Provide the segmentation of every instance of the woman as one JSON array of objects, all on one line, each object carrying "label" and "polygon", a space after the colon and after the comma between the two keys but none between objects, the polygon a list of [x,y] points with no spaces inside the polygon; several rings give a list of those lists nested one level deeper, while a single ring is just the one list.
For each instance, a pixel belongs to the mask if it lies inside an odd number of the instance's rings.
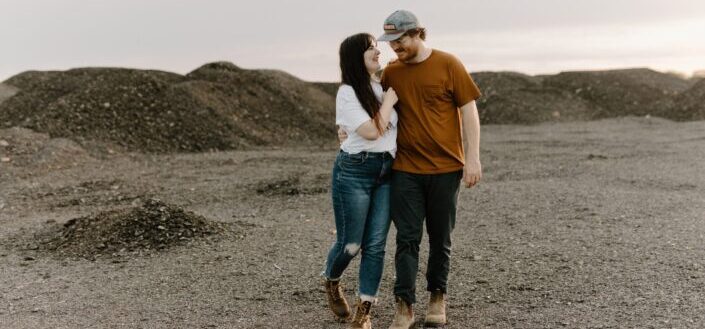
[{"label": "woman", "polygon": [[390,225],[389,200],[391,164],[396,151],[397,117],[393,107],[397,100],[396,93],[391,89],[383,95],[382,86],[375,79],[375,73],[380,70],[379,54],[374,37],[368,34],[360,33],[349,37],[342,42],[339,53],[342,82],[336,97],[336,122],[349,136],[342,144],[334,165],[332,177],[332,197],[336,228],[336,240],[327,257],[325,273],[328,304],[335,316],[342,320],[350,320],[351,312],[340,285],[340,277],[353,258],[361,251],[361,262],[359,276],[359,295],[355,314],[351,322],[351,328],[371,328],[370,309],[376,298],[383,270],[386,239]]}]

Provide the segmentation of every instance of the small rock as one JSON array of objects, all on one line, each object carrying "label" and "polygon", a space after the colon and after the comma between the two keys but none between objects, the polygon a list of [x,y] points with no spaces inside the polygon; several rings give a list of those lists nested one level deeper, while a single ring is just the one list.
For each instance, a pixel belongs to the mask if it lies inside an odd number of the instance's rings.
[{"label": "small rock", "polygon": [[0,146],[5,147],[9,146],[9,143],[8,142],[4,140],[0,140]]},{"label": "small rock", "polygon": [[0,162],[8,162],[12,160],[8,157],[1,157],[0,160]]}]

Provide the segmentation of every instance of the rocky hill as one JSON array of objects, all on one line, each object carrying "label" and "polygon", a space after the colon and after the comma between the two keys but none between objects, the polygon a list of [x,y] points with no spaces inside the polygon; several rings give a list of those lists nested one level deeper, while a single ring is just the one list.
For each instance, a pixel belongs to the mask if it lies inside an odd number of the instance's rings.
[{"label": "rocky hill", "polygon": [[703,120],[705,117],[705,79],[701,79],[697,83],[677,97],[676,105],[672,110],[672,116],[680,118],[684,120]]},{"label": "rocky hill", "polygon": [[[562,121],[589,120],[616,117],[649,115],[675,120],[705,120],[705,114],[692,109],[698,103],[694,101],[682,101],[681,98],[705,100],[699,97],[693,82],[670,74],[657,72],[649,69],[625,69],[621,70],[563,72],[556,75],[530,76],[514,72],[480,72],[472,74],[483,92],[483,97],[477,102],[482,123],[534,123],[548,121]],[[684,102],[688,103],[690,107],[684,107]]]},{"label": "rocky hill", "polygon": [[0,103],[4,102],[4,101],[12,96],[17,93],[18,89],[12,86],[6,84],[0,83]]},{"label": "rocky hill", "polygon": [[[15,76],[0,84],[0,128],[21,127],[47,134],[52,138],[69,138],[84,146],[95,141],[127,150],[156,153],[240,149],[262,146],[336,146],[334,119],[335,96],[339,84],[332,82],[306,82],[284,72],[271,70],[246,70],[228,62],[216,62],[204,65],[185,75],[159,71],[115,68],[82,68],[65,71],[25,72]],[[626,69],[622,70],[565,72],[554,75],[532,76],[514,72],[478,72],[471,74],[484,94],[478,101],[481,123],[486,124],[530,124],[549,121],[591,120],[614,117],[651,115],[674,120],[705,120],[705,83],[647,69]]]},{"label": "rocky hill", "polygon": [[264,145],[317,145],[334,142],[334,98],[309,84],[283,72],[264,70],[244,70],[230,63],[220,62],[207,64],[184,76],[168,72],[114,68],[84,68],[65,71],[39,72],[25,72],[9,79],[4,83],[21,89],[19,93],[0,104],[0,121],[5,127],[18,126],[49,134],[53,137],[66,137],[79,141],[96,140],[115,144],[130,150],[149,152],[197,151],[235,149]]},{"label": "rocky hill", "polygon": [[689,88],[689,83],[685,80],[669,74],[657,72],[649,69],[627,69],[623,70],[566,72],[551,76],[544,76],[543,85],[568,91],[599,108],[591,118],[598,118],[619,117],[629,115],[652,115],[677,120],[686,119],[674,115],[673,109],[675,105],[675,96]]},{"label": "rocky hill", "polygon": [[542,79],[515,72],[480,72],[471,74],[484,95],[477,102],[482,124],[498,124],[513,123],[518,124],[535,123],[547,121],[591,120],[593,114],[596,110],[594,105],[566,90],[560,88],[542,85]]}]

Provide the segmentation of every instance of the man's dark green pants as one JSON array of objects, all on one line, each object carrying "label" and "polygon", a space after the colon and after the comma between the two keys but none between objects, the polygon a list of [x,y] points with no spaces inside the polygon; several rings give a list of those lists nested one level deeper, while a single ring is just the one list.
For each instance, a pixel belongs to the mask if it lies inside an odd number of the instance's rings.
[{"label": "man's dark green pants", "polygon": [[391,216],[397,230],[395,262],[396,270],[396,280],[393,293],[410,304],[415,303],[415,281],[418,270],[419,254],[419,247],[422,239],[424,220],[429,240],[429,253],[426,277],[428,291],[434,291],[439,290],[446,294],[451,250],[451,234],[455,224],[457,202],[462,171],[439,174],[416,174],[398,171],[393,171],[391,185]]}]

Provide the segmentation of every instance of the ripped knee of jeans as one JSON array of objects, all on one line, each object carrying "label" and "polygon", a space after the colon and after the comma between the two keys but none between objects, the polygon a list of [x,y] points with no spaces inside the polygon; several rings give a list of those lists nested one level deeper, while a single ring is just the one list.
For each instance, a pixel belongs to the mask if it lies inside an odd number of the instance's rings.
[{"label": "ripped knee of jeans", "polygon": [[360,249],[360,244],[354,243],[350,243],[345,246],[345,252],[350,255],[353,256],[357,255],[359,253]]}]

